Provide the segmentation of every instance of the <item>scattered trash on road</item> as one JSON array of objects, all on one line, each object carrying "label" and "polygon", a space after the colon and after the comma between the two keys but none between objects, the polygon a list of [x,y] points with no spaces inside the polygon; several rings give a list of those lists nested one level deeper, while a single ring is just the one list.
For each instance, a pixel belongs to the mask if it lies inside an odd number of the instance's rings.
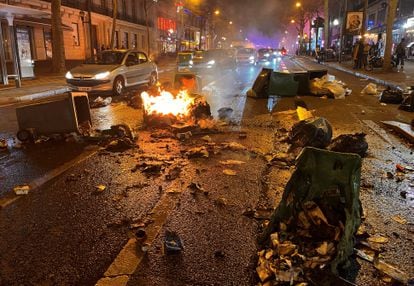
[{"label": "scattered trash on road", "polygon": [[392,219],[398,223],[401,224],[405,225],[406,223],[407,225],[407,220],[399,215],[395,215],[397,216],[393,216]]},{"label": "scattered trash on road", "polygon": [[16,186],[13,188],[13,192],[14,191],[16,195],[26,195],[28,194],[30,190],[30,186],[26,185],[18,185],[20,186]]},{"label": "scattered trash on road", "polygon": [[369,83],[368,85],[363,88],[365,89],[362,89],[361,94],[373,95],[377,95],[378,93],[377,85],[373,83]]},{"label": "scattered trash on road", "polygon": [[223,172],[223,174],[230,176],[236,176],[237,174],[237,172],[233,170],[229,169],[224,169]]},{"label": "scattered trash on road", "polygon": [[207,158],[209,157],[209,153],[206,147],[204,146],[200,147],[197,147],[189,149],[186,153],[187,157],[190,158]]},{"label": "scattered trash on road", "polygon": [[94,101],[90,103],[91,108],[98,108],[110,105],[112,101],[112,97],[108,97],[104,99],[102,97],[98,96]]},{"label": "scattered trash on road", "polygon": [[320,118],[304,120],[297,123],[293,126],[290,132],[288,141],[292,144],[293,147],[305,147],[307,146],[321,148],[328,146],[331,141],[332,137],[332,128],[329,122],[325,118],[319,117]]},{"label": "scattered trash on road", "polygon": [[164,239],[163,250],[164,254],[177,254],[181,252],[184,249],[183,244],[181,239],[177,233],[172,231],[166,230]]},{"label": "scattered trash on road", "polygon": [[8,144],[6,139],[0,139],[0,149],[6,149],[8,148]]},{"label": "scattered trash on road", "polygon": [[379,98],[380,102],[384,103],[393,104],[401,104],[403,100],[403,94],[401,90],[393,89],[392,89],[389,87],[386,88],[388,89],[383,90],[381,93]]},{"label": "scattered trash on road", "polygon": [[98,192],[102,192],[106,190],[106,186],[101,184],[101,185],[96,186],[96,191]]}]

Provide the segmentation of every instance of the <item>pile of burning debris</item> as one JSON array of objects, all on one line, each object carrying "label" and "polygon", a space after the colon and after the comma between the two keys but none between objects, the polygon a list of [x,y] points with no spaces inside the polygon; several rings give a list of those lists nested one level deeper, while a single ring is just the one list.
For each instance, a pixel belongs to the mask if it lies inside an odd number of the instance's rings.
[{"label": "pile of burning debris", "polygon": [[353,253],[354,241],[354,236],[361,222],[361,207],[359,199],[359,187],[361,159],[358,155],[352,154],[337,153],[315,148],[305,147],[301,153],[296,164],[296,169],[286,186],[281,202],[274,212],[268,225],[261,238],[262,247],[258,253],[258,262],[256,270],[260,281],[259,285],[324,285],[315,282],[322,271],[331,274],[337,274],[338,268],[347,264],[349,256]]}]

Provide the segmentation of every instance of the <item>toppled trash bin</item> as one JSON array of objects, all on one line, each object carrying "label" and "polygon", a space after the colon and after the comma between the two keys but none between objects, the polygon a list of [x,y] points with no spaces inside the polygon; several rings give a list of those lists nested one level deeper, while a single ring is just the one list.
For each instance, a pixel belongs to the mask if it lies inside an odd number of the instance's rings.
[{"label": "toppled trash bin", "polygon": [[16,113],[19,130],[17,133],[17,138],[22,142],[26,142],[31,140],[35,140],[37,136],[54,134],[59,133],[70,133],[75,132],[80,134],[80,128],[86,121],[91,127],[92,123],[89,105],[88,94],[84,92],[68,92],[61,96],[45,100],[41,100],[35,103],[16,108]]},{"label": "toppled trash bin", "polygon": [[300,121],[294,125],[289,133],[288,141],[292,144],[292,147],[304,147],[308,146],[311,147],[324,148],[330,144],[332,137],[332,128],[329,122],[324,118],[320,117],[318,118],[312,118]]},{"label": "toppled trash bin", "polygon": [[333,152],[309,147],[305,147],[299,156],[296,164],[296,168],[285,188],[281,202],[272,215],[268,226],[259,240],[263,247],[259,254],[259,260],[257,270],[259,277],[263,283],[272,279],[285,282],[286,275],[296,283],[308,281],[306,279],[322,269],[328,270],[337,276],[339,268],[347,266],[349,257],[353,254],[354,236],[361,222],[361,207],[359,196],[361,169],[361,159],[359,155]]},{"label": "toppled trash bin", "polygon": [[270,78],[271,75],[273,70],[271,69],[263,68],[262,70],[257,77],[251,89],[247,92],[247,96],[252,97],[264,98],[268,97],[268,93]]}]

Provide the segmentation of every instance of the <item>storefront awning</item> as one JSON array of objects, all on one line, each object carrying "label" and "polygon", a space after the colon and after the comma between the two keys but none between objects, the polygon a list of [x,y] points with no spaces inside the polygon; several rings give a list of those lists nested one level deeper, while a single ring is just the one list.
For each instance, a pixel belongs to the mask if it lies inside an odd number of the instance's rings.
[{"label": "storefront awning", "polygon": [[9,16],[20,17],[28,16],[35,17],[43,17],[51,15],[51,12],[46,10],[40,10],[26,7],[22,6],[10,5],[2,3],[0,3],[0,17],[5,17]]},{"label": "storefront awning", "polygon": [[[15,18],[14,21],[15,23],[20,24],[33,26],[50,27],[51,27],[51,19],[47,18],[36,18],[28,17],[25,17],[21,18]],[[69,26],[62,24],[62,27],[64,30],[73,31],[73,28]]]}]

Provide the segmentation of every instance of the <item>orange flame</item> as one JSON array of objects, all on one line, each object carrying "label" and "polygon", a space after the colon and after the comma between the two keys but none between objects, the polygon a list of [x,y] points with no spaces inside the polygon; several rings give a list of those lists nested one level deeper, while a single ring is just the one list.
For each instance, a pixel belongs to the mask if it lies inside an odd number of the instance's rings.
[{"label": "orange flame", "polygon": [[189,96],[186,90],[181,90],[176,96],[166,91],[161,91],[159,96],[154,96],[150,95],[146,92],[142,92],[141,95],[143,102],[144,108],[147,114],[155,114],[168,115],[170,114],[178,117],[181,116],[188,116],[190,111],[190,106],[194,103],[194,99]]}]

